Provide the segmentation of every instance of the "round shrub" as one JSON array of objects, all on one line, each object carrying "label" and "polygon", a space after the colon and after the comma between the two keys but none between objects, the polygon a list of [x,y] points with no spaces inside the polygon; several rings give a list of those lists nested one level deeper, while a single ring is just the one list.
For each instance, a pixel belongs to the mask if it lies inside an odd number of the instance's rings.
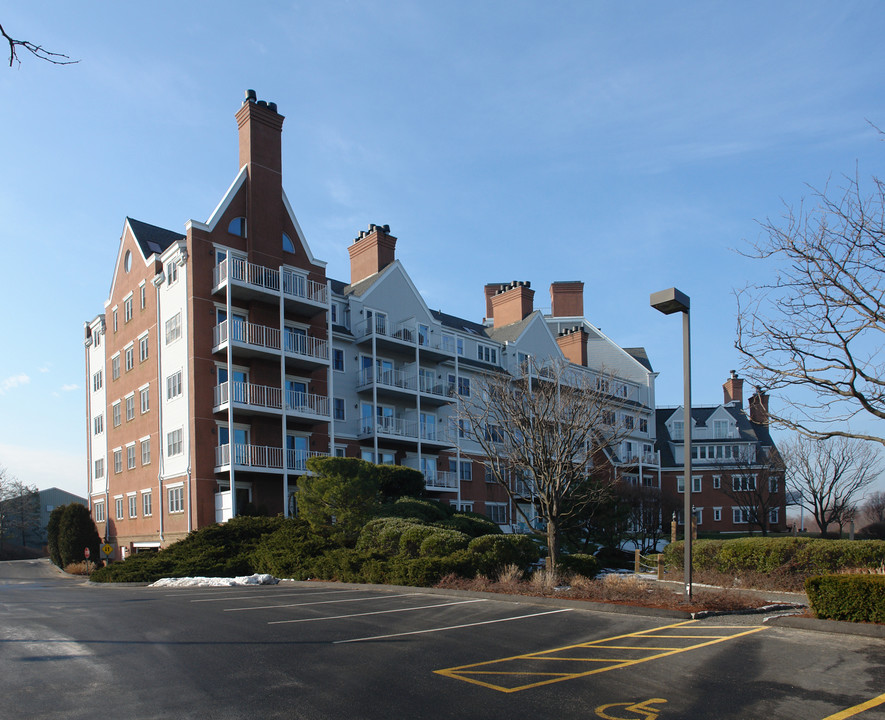
[{"label": "round shrub", "polygon": [[537,547],[527,535],[519,534],[501,535],[487,535],[473,539],[468,545],[468,549],[474,556],[477,571],[490,576],[498,573],[505,566],[514,564],[520,567],[526,567],[540,559]]},{"label": "round shrub", "polygon": [[393,556],[399,552],[399,545],[402,534],[408,529],[422,526],[418,523],[406,519],[395,517],[386,517],[373,520],[367,523],[361,531],[355,546],[358,551],[379,553],[386,556]]},{"label": "round shrub", "polygon": [[558,558],[558,565],[560,570],[590,578],[594,577],[599,571],[599,564],[596,558],[592,555],[577,553],[575,554],[563,555]]},{"label": "round shrub", "polygon": [[406,557],[417,557],[421,546],[425,539],[437,532],[439,529],[429,525],[417,525],[417,524],[401,532],[399,544],[399,554]]},{"label": "round shrub", "polygon": [[473,538],[480,537],[486,535],[498,535],[503,533],[499,526],[487,517],[482,515],[470,512],[459,512],[454,514],[445,521],[437,523],[437,525],[459,531]]},{"label": "round shrub", "polygon": [[383,505],[378,514],[383,517],[395,517],[415,520],[427,523],[443,521],[449,518],[451,514],[451,508],[437,501],[407,497],[403,497],[394,502]]},{"label": "round shrub", "polygon": [[423,557],[434,556],[447,556],[459,550],[462,550],[467,548],[471,539],[467,534],[458,531],[444,528],[434,528],[432,533],[426,536],[421,543],[419,550],[419,555]]}]

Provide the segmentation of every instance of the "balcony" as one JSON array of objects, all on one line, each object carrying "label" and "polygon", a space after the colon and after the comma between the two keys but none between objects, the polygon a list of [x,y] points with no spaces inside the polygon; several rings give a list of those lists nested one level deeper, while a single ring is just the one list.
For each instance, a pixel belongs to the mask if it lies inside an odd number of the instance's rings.
[{"label": "balcony", "polygon": [[404,393],[414,396],[417,383],[415,374],[407,374],[402,370],[380,370],[371,367],[360,370],[357,382],[357,391],[371,391],[375,386],[380,394],[391,395],[400,395]]},{"label": "balcony", "polygon": [[418,444],[419,439],[422,444],[440,447],[451,447],[452,443],[445,432],[435,426],[413,420],[394,417],[376,417],[374,423],[372,418],[361,418],[358,430],[358,435],[361,439],[377,435],[390,441],[399,441]]},{"label": "balcony", "polygon": [[[234,469],[238,471],[243,470],[275,473],[280,475],[283,471],[283,461],[284,453],[283,448],[245,444],[236,444],[234,448]],[[306,461],[311,457],[327,456],[329,453],[313,451],[289,449],[285,451],[286,463],[286,469],[294,473],[307,473]],[[229,471],[231,467],[231,457],[230,444],[215,447],[215,472]]]},{"label": "balcony", "polygon": [[358,343],[370,342],[374,337],[376,343],[390,350],[408,353],[413,356],[415,347],[419,347],[422,356],[438,360],[448,358],[454,355],[454,346],[444,348],[440,334],[429,331],[426,333],[420,332],[414,321],[392,324],[386,316],[377,314],[354,327],[353,331]]},{"label": "balcony", "polygon": [[[260,298],[270,302],[272,296],[279,297],[281,286],[279,270],[251,263],[242,258],[230,257],[220,262],[213,270],[213,293],[221,292],[230,283],[232,297],[249,299]],[[326,284],[310,280],[303,275],[287,270],[282,271],[282,292],[287,310],[309,315],[313,315],[328,308],[328,292]]]},{"label": "balcony", "polygon": [[284,351],[288,367],[303,369],[313,369],[319,365],[329,365],[329,343],[327,339],[287,331],[284,336]]},{"label": "balcony", "polygon": [[286,392],[286,409],[287,415],[291,415],[306,419],[313,420],[327,421],[330,417],[330,403],[328,397],[313,394],[291,391]]},{"label": "balcony", "polygon": [[636,453],[623,459],[622,464],[627,465],[633,465],[637,466],[641,464],[644,467],[656,467],[660,466],[660,461],[659,452],[655,451],[656,452],[648,452]]},{"label": "balcony", "polygon": [[438,471],[440,472],[425,473],[425,489],[435,491],[456,491],[458,487],[458,478],[456,473],[445,471]]},{"label": "balcony", "polygon": [[[280,350],[280,333],[278,329],[248,322],[235,320],[232,327],[232,335],[230,339],[233,348],[240,356],[263,356],[270,355],[279,356]],[[226,349],[229,339],[230,321],[226,320],[213,327],[213,353]]]},{"label": "balcony", "polygon": [[[233,400],[234,406],[239,410],[249,411],[260,414],[268,414],[279,415],[282,408],[282,392],[280,388],[235,381],[232,385]],[[218,412],[226,408],[230,399],[231,383],[226,382],[214,387],[214,404],[213,411]]]}]

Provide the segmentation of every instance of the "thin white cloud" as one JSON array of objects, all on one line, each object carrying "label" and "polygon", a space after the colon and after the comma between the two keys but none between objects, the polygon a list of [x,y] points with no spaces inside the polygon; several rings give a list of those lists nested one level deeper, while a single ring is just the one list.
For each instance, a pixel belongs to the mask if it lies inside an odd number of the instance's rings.
[{"label": "thin white cloud", "polygon": [[8,390],[30,383],[30,377],[23,373],[16,375],[10,376],[0,381],[0,395],[5,394]]}]

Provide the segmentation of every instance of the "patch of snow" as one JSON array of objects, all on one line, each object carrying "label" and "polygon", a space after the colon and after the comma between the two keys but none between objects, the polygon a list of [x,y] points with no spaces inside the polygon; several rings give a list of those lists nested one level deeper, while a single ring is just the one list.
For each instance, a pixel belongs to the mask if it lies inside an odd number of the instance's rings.
[{"label": "patch of snow", "polygon": [[148,587],[226,587],[260,585],[276,585],[280,580],[269,574],[255,574],[248,576],[242,576],[231,578],[205,577],[163,578],[153,583]]}]

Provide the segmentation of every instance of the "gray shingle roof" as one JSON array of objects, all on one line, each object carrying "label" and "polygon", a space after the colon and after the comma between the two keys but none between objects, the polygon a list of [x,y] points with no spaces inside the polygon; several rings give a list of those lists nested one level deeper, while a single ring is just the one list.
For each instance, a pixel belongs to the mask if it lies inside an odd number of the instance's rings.
[{"label": "gray shingle roof", "polygon": [[145,258],[149,257],[153,254],[160,254],[175,242],[185,239],[185,235],[127,217],[126,219]]}]

